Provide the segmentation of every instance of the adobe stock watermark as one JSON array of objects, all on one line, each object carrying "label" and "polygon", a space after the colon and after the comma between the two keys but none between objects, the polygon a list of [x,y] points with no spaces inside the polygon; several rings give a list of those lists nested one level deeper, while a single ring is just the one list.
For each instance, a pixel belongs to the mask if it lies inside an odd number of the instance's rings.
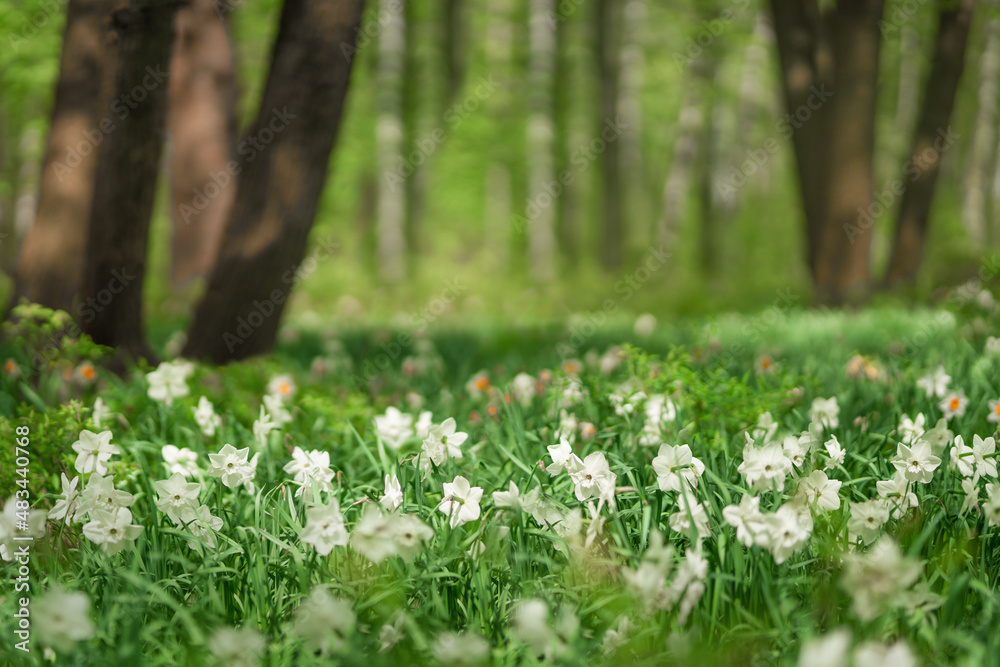
[{"label": "adobe stock watermark", "polygon": [[225,169],[210,172],[210,181],[195,190],[190,204],[184,203],[177,209],[185,224],[190,224],[191,218],[209,206],[210,202],[232,183],[246,165],[253,161],[298,115],[289,112],[285,106],[280,111],[276,108],[272,108],[270,121],[255,133],[244,137],[237,146],[237,154],[245,157],[243,162],[233,159],[226,163]]},{"label": "adobe stock watermark", "polygon": [[436,320],[447,311],[448,307],[468,290],[468,286],[457,279],[449,279],[444,282],[443,290],[422,308],[409,314],[409,330],[398,332],[388,343],[383,343],[374,358],[365,361],[361,368],[361,375],[351,375],[351,381],[358,390],[367,386],[390,367],[412,344],[414,336],[423,332]]},{"label": "adobe stock watermark", "polygon": [[[759,147],[746,150],[747,158],[718,181],[717,188],[721,196],[728,200],[754,176],[780,149],[781,145],[777,138],[773,136],[767,138]],[[812,86],[809,95],[804,103],[775,123],[775,130],[779,138],[788,139],[813,118],[814,114],[833,97],[834,92],[823,84]]]},{"label": "adobe stock watermark", "polygon": [[556,350],[563,361],[577,356],[579,351],[587,340],[591,338],[598,329],[607,323],[609,316],[617,312],[620,307],[631,299],[652,277],[667,264],[673,253],[666,250],[661,243],[658,247],[651,247],[638,267],[633,271],[623,276],[613,284],[613,291],[619,297],[605,299],[600,310],[587,312],[571,325],[565,339],[556,344]]},{"label": "adobe stock watermark", "polygon": [[587,170],[596,159],[607,150],[608,145],[618,140],[629,127],[617,115],[614,120],[605,119],[603,128],[600,134],[589,142],[580,146],[571,153],[569,160],[573,169],[562,170],[557,177],[542,184],[542,190],[526,200],[524,214],[513,213],[510,218],[511,228],[517,232],[522,232],[546,209],[551,206],[576,179]]},{"label": "adobe stock watermark", "polygon": [[678,69],[685,69],[702,56],[705,50],[709,48],[748,7],[750,0],[733,0],[734,8],[726,8],[722,10],[717,18],[707,19],[701,22],[699,31],[693,36],[688,38],[683,51],[674,51],[673,60]]},{"label": "adobe stock watermark", "polygon": [[223,341],[230,353],[251,338],[255,331],[263,325],[265,321],[274,315],[285,302],[294,286],[314,273],[318,268],[320,261],[333,255],[341,247],[330,236],[318,241],[313,251],[298,264],[286,270],[280,277],[281,282],[284,287],[276,288],[263,300],[254,300],[247,314],[237,318],[234,330],[223,334]]},{"label": "adobe stock watermark", "polygon": [[349,62],[356,56],[357,52],[366,48],[372,40],[378,37],[387,24],[391,21],[393,17],[402,14],[404,7],[402,0],[388,0],[386,9],[380,8],[375,18],[367,21],[362,25],[355,28],[355,43],[341,42],[340,48],[345,59]]},{"label": "adobe stock watermark", "polygon": [[61,182],[65,176],[81,164],[84,157],[88,156],[98,148],[105,138],[117,129],[117,123],[124,121],[148,96],[150,92],[167,80],[169,74],[158,67],[148,66],[141,83],[128,92],[120,95],[112,101],[110,109],[115,118],[106,115],[95,128],[84,131],[84,138],[69,148],[68,153],[64,160],[54,162],[55,177]]},{"label": "adobe stock watermark", "polygon": [[[384,181],[393,193],[432,155],[446,142],[448,136],[443,127],[439,126],[416,140],[414,149],[407,155],[399,157],[395,168],[384,173]],[[492,73],[487,76],[481,76],[474,90],[462,100],[455,103],[443,114],[443,120],[452,131],[456,130],[466,119],[479,109],[482,104],[491,97],[502,84]]]},{"label": "adobe stock watermark", "polygon": [[28,17],[23,18],[17,29],[10,29],[7,33],[8,42],[14,53],[18,53],[22,45],[37,36],[40,29],[44,28],[54,16],[63,14],[68,0],[46,0],[42,6]]},{"label": "adobe stock watermark", "polygon": [[886,19],[882,19],[877,23],[883,38],[895,31],[898,31],[915,16],[922,5],[925,4],[926,0],[903,0],[903,2],[897,3],[892,3],[891,8],[893,12],[893,17]]},{"label": "adobe stock watermark", "polygon": [[939,164],[942,157],[959,139],[960,135],[952,130],[950,127],[938,130],[937,135],[931,145],[909,159],[903,166],[904,178],[896,179],[879,192],[875,193],[867,209],[858,207],[858,218],[856,223],[844,223],[843,229],[852,245],[858,236],[869,230],[877,219],[890,209],[898,197],[906,191],[906,179],[913,183],[927,170]]}]

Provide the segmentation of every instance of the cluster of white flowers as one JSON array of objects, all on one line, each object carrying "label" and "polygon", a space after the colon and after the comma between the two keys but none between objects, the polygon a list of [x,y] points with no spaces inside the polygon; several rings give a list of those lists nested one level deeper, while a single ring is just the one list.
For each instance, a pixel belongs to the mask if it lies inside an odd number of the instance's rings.
[{"label": "cluster of white flowers", "polygon": [[330,457],[329,452],[317,450],[306,452],[296,445],[292,453],[293,460],[286,464],[283,469],[287,473],[293,475],[293,482],[299,486],[295,496],[302,496],[307,503],[313,499],[315,492],[327,492],[333,490],[332,480],[335,474],[330,468]]},{"label": "cluster of white flowers", "polygon": [[210,437],[214,435],[216,430],[221,424],[221,417],[215,413],[213,404],[203,395],[199,400],[198,406],[193,409],[194,417],[202,432],[205,436]]},{"label": "cluster of white flowers", "polygon": [[798,658],[798,667],[917,667],[918,661],[906,643],[901,640],[889,646],[872,640],[860,643],[851,651],[852,636],[847,629],[838,629],[822,637],[804,642]]},{"label": "cluster of white flowers", "polygon": [[593,452],[582,460],[574,453],[568,441],[564,439],[557,445],[548,446],[548,452],[553,462],[546,469],[553,476],[563,472],[568,473],[574,484],[576,498],[581,502],[596,496],[600,503],[613,507],[617,475],[611,471],[605,455],[601,452]]},{"label": "cluster of white flowers", "polygon": [[570,607],[565,606],[561,609],[554,623],[550,625],[548,604],[541,599],[527,599],[517,602],[511,613],[510,630],[513,637],[524,644],[533,657],[550,662],[559,657],[563,656],[579,631],[579,620],[577,615]]},{"label": "cluster of white flowers", "polygon": [[150,398],[168,405],[172,405],[174,399],[189,395],[189,390],[186,380],[195,368],[190,362],[182,361],[174,362],[163,362],[152,372],[146,374],[146,379],[149,385],[147,393]]},{"label": "cluster of white flowers", "polygon": [[257,453],[249,460],[249,446],[238,450],[230,444],[226,443],[218,454],[208,454],[211,464],[207,470],[208,476],[220,478],[225,486],[235,489],[242,485],[252,495],[255,490],[254,480],[258,461],[261,454]]},{"label": "cluster of white flowers", "polygon": [[642,603],[646,613],[651,614],[658,610],[669,610],[678,605],[678,624],[683,625],[704,592],[708,569],[708,562],[702,555],[700,543],[694,548],[687,549],[671,579],[674,562],[674,549],[669,545],[664,545],[662,535],[654,530],[650,535],[650,543],[636,569],[623,567],[621,573],[627,587]]},{"label": "cluster of white flowers", "polygon": [[350,534],[347,529],[338,501],[331,498],[327,504],[311,507],[306,512],[306,524],[299,537],[302,542],[312,545],[320,555],[328,556],[334,547],[350,545],[352,549],[374,563],[378,563],[396,554],[406,561],[412,560],[423,548],[424,543],[433,537],[433,531],[414,515],[394,512],[384,513],[374,504],[366,504],[361,517]]},{"label": "cluster of white flowers", "polygon": [[421,453],[412,459],[414,466],[421,470],[425,478],[430,476],[434,468],[443,465],[449,458],[460,459],[464,456],[461,447],[468,437],[467,433],[456,431],[456,420],[450,417],[440,424],[429,426],[423,440]]},{"label": "cluster of white flowers", "polygon": [[639,444],[643,446],[654,446],[662,442],[662,430],[665,425],[675,421],[677,414],[675,406],[668,396],[661,394],[657,394],[647,397],[644,407],[646,419],[638,440]]},{"label": "cluster of white flowers", "polygon": [[402,412],[395,407],[389,406],[383,415],[374,416],[374,424],[377,437],[386,445],[395,450],[400,449],[406,440],[414,436],[415,432],[413,426],[413,416]]}]

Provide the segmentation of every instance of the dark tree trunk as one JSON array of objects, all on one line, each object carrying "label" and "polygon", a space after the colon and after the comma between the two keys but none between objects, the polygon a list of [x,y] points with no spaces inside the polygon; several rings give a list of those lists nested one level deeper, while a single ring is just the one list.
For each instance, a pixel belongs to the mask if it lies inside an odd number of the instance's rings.
[{"label": "dark tree trunk", "polygon": [[196,309],[183,356],[222,362],[264,353],[273,347],[284,305],[294,284],[296,268],[302,262],[338,129],[353,60],[353,51],[364,0],[286,0],[272,56],[272,63],[259,112],[243,141],[253,149],[243,157],[236,199],[227,224],[219,256],[211,274],[205,296]]},{"label": "dark tree trunk", "polygon": [[912,280],[915,276],[921,260],[926,239],[927,225],[943,151],[951,146],[952,139],[948,129],[958,86],[964,67],[965,53],[976,0],[961,0],[959,6],[941,10],[932,67],[925,89],[923,101],[913,143],[913,149],[903,180],[905,190],[897,217],[894,244],[885,282],[888,287],[901,280]]},{"label": "dark tree trunk", "polygon": [[[597,134],[605,133],[611,136],[607,129],[614,126],[618,115],[619,87],[620,74],[619,70],[622,8],[619,0],[598,0],[595,9],[599,82],[599,104],[600,116]],[[601,156],[602,190],[603,205],[602,214],[600,258],[603,268],[610,270],[620,267],[623,261],[623,251],[625,230],[622,211],[620,154],[618,137],[603,137],[605,149]]]},{"label": "dark tree trunk", "polygon": [[227,168],[228,162],[235,157],[237,132],[236,111],[236,83],[227,28],[214,0],[192,0],[191,4],[178,12],[176,22],[177,35],[171,66],[169,123],[172,139],[171,155],[173,238],[173,281],[180,284],[209,272],[218,251],[218,246],[235,191],[235,177]]},{"label": "dark tree trunk", "polygon": [[114,100],[110,106],[110,117],[115,129],[108,132],[97,161],[94,194],[90,210],[90,229],[86,246],[80,315],[83,329],[98,343],[118,348],[136,357],[154,358],[145,338],[142,314],[142,298],[149,227],[166,124],[169,68],[174,32],[174,17],[179,4],[170,0],[128,0],[112,12],[112,28],[117,40],[114,73]]},{"label": "dark tree trunk", "polygon": [[[810,95],[817,99],[817,89],[822,94],[832,90],[833,56],[828,33],[824,30],[830,19],[821,15],[814,0],[771,0],[772,15],[779,56],[787,116],[780,126],[783,134],[790,133],[797,164],[803,208],[805,215],[807,263],[815,284],[829,284],[832,276],[817,274],[817,257],[820,251],[822,231],[825,227],[828,177],[829,122],[830,104],[824,103],[813,109],[809,106]],[[797,112],[811,116],[803,123],[796,117]]]},{"label": "dark tree trunk", "polygon": [[[34,221],[20,249],[12,305],[23,298],[50,307],[73,312],[74,301],[80,293],[88,225],[98,147],[106,138],[101,122],[110,123],[113,118],[106,115],[102,87],[109,64],[110,47],[107,38],[108,3],[103,0],[69,0],[59,76],[57,85],[37,211]],[[5,213],[13,221],[13,208]]]},{"label": "dark tree trunk", "polygon": [[819,297],[822,302],[837,303],[860,301],[869,290],[871,225],[864,225],[862,215],[870,206],[873,187],[875,117],[881,36],[880,22],[885,0],[839,0],[833,27],[835,74],[828,131],[831,138],[829,148],[829,190],[826,204],[828,218],[816,267],[816,276],[831,276],[829,284],[818,282]]}]

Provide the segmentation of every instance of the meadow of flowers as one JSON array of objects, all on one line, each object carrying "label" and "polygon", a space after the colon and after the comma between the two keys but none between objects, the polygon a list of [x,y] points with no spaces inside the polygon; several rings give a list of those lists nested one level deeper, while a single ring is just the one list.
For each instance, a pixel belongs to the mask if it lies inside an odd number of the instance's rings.
[{"label": "meadow of flowers", "polygon": [[[423,337],[378,373],[336,335],[319,336],[320,351],[216,368],[177,359],[117,376],[102,370],[89,347],[32,375],[25,344],[5,364],[2,440],[10,444],[27,427],[35,455],[26,483],[20,483],[11,452],[3,451],[0,549],[8,560],[23,536],[33,535],[30,652],[15,650],[18,596],[8,584],[2,590],[2,664],[143,665],[440,664],[694,664],[885,667],[1000,664],[1000,497],[995,440],[1000,419],[1000,340],[994,339],[995,307],[975,304],[971,311],[846,315],[791,313],[767,321],[742,316],[678,326],[662,339],[626,332],[624,347],[593,339],[569,353],[557,335],[544,345],[489,350],[456,363],[447,340]],[[28,487],[33,502],[28,525],[17,528],[14,495]],[[17,561],[2,564],[7,582],[16,577]]]}]

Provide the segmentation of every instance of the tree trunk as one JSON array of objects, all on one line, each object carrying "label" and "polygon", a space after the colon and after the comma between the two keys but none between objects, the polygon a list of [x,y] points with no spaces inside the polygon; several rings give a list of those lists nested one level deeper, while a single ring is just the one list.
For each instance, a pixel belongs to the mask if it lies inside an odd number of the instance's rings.
[{"label": "tree trunk", "polygon": [[130,0],[112,13],[112,26],[117,40],[114,73],[114,101],[110,106],[115,128],[107,134],[97,160],[83,275],[82,292],[84,299],[80,311],[82,327],[97,343],[119,348],[135,357],[154,358],[145,338],[142,314],[142,301],[148,234],[166,125],[169,65],[174,33],[174,19],[179,3],[151,0]]},{"label": "tree trunk", "polygon": [[[615,123],[618,115],[620,80],[620,54],[622,11],[620,0],[597,0],[595,10],[599,89],[599,123],[596,129],[597,134],[605,133],[609,125]],[[623,263],[625,229],[622,209],[619,137],[609,139],[602,137],[604,149],[601,159],[603,214],[601,229],[601,245],[599,254],[602,266],[607,270],[618,269]]]},{"label": "tree trunk", "polygon": [[403,70],[407,54],[406,21],[414,18],[393,10],[394,0],[380,0],[380,15],[384,17],[379,38],[376,140],[377,169],[381,176],[379,181],[376,225],[378,268],[380,278],[389,283],[398,283],[405,277],[405,225],[409,184],[416,176],[417,165],[407,162],[407,169],[402,172],[404,130],[402,112]]},{"label": "tree trunk", "polygon": [[829,194],[827,202],[827,221],[816,269],[817,276],[826,276],[829,282],[818,284],[820,301],[836,303],[853,302],[867,295],[870,269],[870,224],[859,233],[847,233],[859,226],[860,216],[869,209],[873,187],[874,136],[879,56],[881,33],[879,23],[884,9],[884,0],[841,0],[838,4],[833,29],[835,72],[829,130],[832,139],[829,148]]},{"label": "tree trunk", "polygon": [[949,124],[957,90],[964,66],[964,60],[970,27],[976,0],[962,0],[958,6],[941,10],[931,71],[925,89],[923,102],[913,144],[912,158],[907,164],[904,184],[905,190],[897,217],[894,244],[885,282],[889,287],[901,280],[912,281],[916,274],[924,249],[928,219],[943,152],[949,149],[954,140],[951,136]]},{"label": "tree trunk", "polygon": [[302,263],[340,122],[364,0],[321,1],[317,0],[285,0],[272,58],[272,63],[259,112],[243,140],[253,149],[241,162],[242,171],[234,205],[228,220],[219,257],[210,277],[205,296],[197,308],[183,356],[222,362],[268,352],[273,347],[284,306],[295,281],[296,268]]},{"label": "tree trunk", "polygon": [[[85,254],[80,250],[85,247],[99,143],[108,136],[101,123],[113,125],[111,116],[103,116],[102,86],[109,63],[110,46],[107,42],[107,3],[102,0],[69,0],[59,76],[57,85],[37,211],[34,221],[24,240],[19,254],[12,305],[23,298],[50,307],[73,312],[74,301],[80,293]],[[13,218],[13,209],[7,213]]]},{"label": "tree trunk", "polygon": [[[831,103],[809,105],[811,95],[814,99],[832,92],[833,76],[833,55],[828,32],[823,24],[829,24],[829,14],[822,16],[814,0],[771,0],[772,16],[780,63],[787,116],[780,126],[782,135],[791,137],[796,160],[806,226],[806,249],[807,263],[815,285],[830,284],[832,276],[820,273],[817,259],[821,245],[821,234],[826,225],[826,206],[828,179],[829,121]],[[808,116],[803,122],[796,116],[797,112]]]},{"label": "tree trunk", "polygon": [[208,273],[217,254],[224,226],[235,192],[234,176],[226,166],[235,155],[237,132],[236,109],[236,83],[227,27],[217,8],[215,0],[192,0],[190,5],[178,10],[176,22],[176,39],[171,66],[169,94],[169,126],[172,138],[171,155],[173,237],[173,281],[178,284]]},{"label": "tree trunk", "polygon": [[536,282],[549,283],[556,277],[555,262],[556,252],[555,227],[558,192],[554,187],[556,180],[553,152],[554,138],[552,89],[556,55],[555,28],[550,19],[555,10],[554,0],[530,0],[530,52],[528,96],[529,116],[527,126],[527,153],[529,164],[529,202],[526,212],[528,223],[528,250],[531,275]]},{"label": "tree trunk", "polygon": [[974,130],[974,137],[968,169],[964,183],[963,221],[971,238],[978,244],[986,242],[989,228],[986,223],[986,185],[989,179],[993,153],[996,147],[996,107],[998,66],[1000,61],[1000,19],[993,18],[988,25],[985,45],[980,61],[978,107]]}]

